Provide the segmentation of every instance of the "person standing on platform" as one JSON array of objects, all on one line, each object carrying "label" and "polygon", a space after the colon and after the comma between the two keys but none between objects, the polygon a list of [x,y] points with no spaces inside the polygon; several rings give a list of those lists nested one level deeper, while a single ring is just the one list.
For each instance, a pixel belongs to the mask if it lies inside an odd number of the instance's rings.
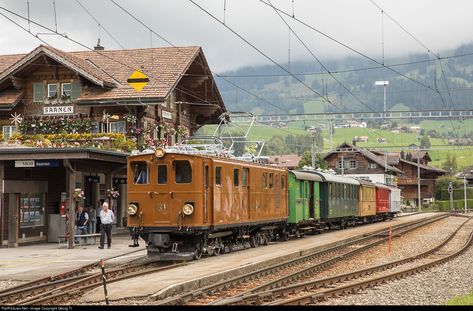
[{"label": "person standing on platform", "polygon": [[92,234],[96,233],[97,216],[97,212],[95,208],[92,206],[90,206],[89,209],[89,229],[89,233]]},{"label": "person standing on platform", "polygon": [[101,225],[100,213],[102,210],[102,205],[105,201],[104,199],[100,199],[98,202],[98,206],[96,210],[96,231],[98,234],[101,230],[100,224]]},{"label": "person standing on platform", "polygon": [[83,234],[87,234],[87,229],[89,218],[88,214],[83,210],[85,209],[81,206],[78,207],[78,211],[76,214],[76,224],[77,228],[76,239],[76,244],[79,244],[80,235]]},{"label": "person standing on platform", "polygon": [[102,203],[102,211],[100,212],[101,226],[100,246],[97,248],[104,249],[105,235],[107,235],[107,242],[108,248],[111,248],[111,236],[112,224],[114,220],[114,216],[113,212],[109,207],[107,202]]}]

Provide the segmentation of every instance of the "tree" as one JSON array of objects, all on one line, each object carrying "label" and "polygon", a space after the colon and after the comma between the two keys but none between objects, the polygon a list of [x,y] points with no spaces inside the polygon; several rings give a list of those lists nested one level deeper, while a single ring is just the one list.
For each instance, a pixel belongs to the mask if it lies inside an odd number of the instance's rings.
[{"label": "tree", "polygon": [[431,145],[430,142],[429,137],[425,135],[424,137],[423,135],[420,141],[420,147],[425,149],[429,149]]},{"label": "tree", "polygon": [[[311,166],[312,164],[312,153],[308,150],[306,150],[302,155],[301,159],[298,165],[298,168],[301,168],[305,166]],[[316,155],[316,156],[315,160],[316,168],[327,169],[327,163],[325,160],[324,161],[320,155]]]},{"label": "tree", "polygon": [[456,171],[457,171],[457,162],[456,157],[455,155],[451,156],[450,153],[451,152],[448,152],[446,161],[442,164],[442,168],[450,173],[448,174],[451,175]]}]

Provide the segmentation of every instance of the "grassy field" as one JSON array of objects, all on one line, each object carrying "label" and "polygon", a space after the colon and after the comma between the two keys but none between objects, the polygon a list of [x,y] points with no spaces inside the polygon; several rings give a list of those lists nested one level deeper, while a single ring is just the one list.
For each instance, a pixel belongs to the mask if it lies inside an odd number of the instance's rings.
[{"label": "grassy field", "polygon": [[[356,146],[365,148],[374,147],[388,151],[406,151],[408,145],[417,143],[417,135],[414,133],[393,133],[387,130],[372,130],[365,128],[345,128],[341,129],[334,129],[334,133],[331,140],[329,130],[322,130],[322,136],[324,140],[324,150],[328,150],[330,147],[334,148],[344,142],[351,143],[354,136],[368,136],[368,142],[358,142]],[[254,125],[249,135],[249,140],[264,140],[268,143],[273,136],[279,135],[284,137],[288,135],[305,135],[308,133],[303,129],[308,126],[317,126],[317,122],[302,121],[297,122],[292,122],[285,128],[275,128],[264,125]],[[456,157],[458,168],[473,166],[473,146],[464,146],[460,147],[456,147],[455,150],[430,150],[429,153],[432,161],[429,165],[441,168],[442,163],[446,161],[448,153],[452,156]],[[449,121],[423,121],[420,126],[425,129],[448,130]],[[200,134],[211,135],[215,130],[216,126],[206,126],[200,130]],[[467,120],[459,124],[463,126],[465,131],[473,131],[473,120]],[[446,145],[445,140],[430,138],[430,142],[433,147],[440,145]],[[235,126],[231,125],[231,131],[238,130],[244,132],[248,129],[248,126]],[[387,139],[386,143],[378,143],[377,139],[381,137]],[[222,134],[227,130],[223,129]]]},{"label": "grassy field", "polygon": [[470,295],[461,296],[452,298],[452,299],[447,302],[447,305],[473,305],[473,293],[468,294]]}]

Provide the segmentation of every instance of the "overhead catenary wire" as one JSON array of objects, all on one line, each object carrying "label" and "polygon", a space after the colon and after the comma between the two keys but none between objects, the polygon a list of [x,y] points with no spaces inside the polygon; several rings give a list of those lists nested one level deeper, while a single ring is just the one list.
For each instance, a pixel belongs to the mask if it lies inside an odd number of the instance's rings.
[{"label": "overhead catenary wire", "polygon": [[[292,74],[286,69],[266,54],[253,44],[250,42],[237,32],[227,25],[222,23],[221,21],[208,11],[194,1],[192,0],[188,0],[193,4],[201,10],[230,31],[262,55],[271,62],[281,69],[289,74],[300,83],[315,94],[324,99],[323,95],[318,92],[306,83],[296,76]],[[340,111],[345,114],[347,113],[327,98],[324,100]],[[372,131],[377,135],[383,138],[378,132]],[[349,117],[355,121],[359,121],[354,118],[348,115],[348,119]]]},{"label": "overhead catenary wire", "polygon": [[[447,92],[451,104],[454,110],[456,110],[451,94],[449,89],[448,82],[445,72],[443,68],[442,61],[441,57],[430,49],[417,38],[398,22],[382,8],[373,0],[369,1],[380,10],[383,15],[386,14],[386,16],[398,26],[413,39],[425,49],[426,49],[428,53],[432,55],[438,60],[442,74],[442,76]],[[447,106],[444,99],[442,95],[438,90],[436,85],[435,90],[440,97],[443,105],[448,110]],[[458,133],[451,119],[450,121],[458,139]]]},{"label": "overhead catenary wire", "polygon": [[[132,18],[158,37],[169,45],[175,48],[180,52],[186,55],[186,53],[181,49],[168,40],[163,36],[155,31],[134,15],[128,10],[114,0],[109,0],[114,4]],[[221,78],[228,83],[248,94],[260,100],[273,107],[285,112],[289,112],[285,109],[280,107],[257,95],[252,93],[251,91],[247,90],[233,82],[223,77],[221,77],[216,73],[209,71],[217,76]],[[204,65],[199,62],[202,66]]]}]

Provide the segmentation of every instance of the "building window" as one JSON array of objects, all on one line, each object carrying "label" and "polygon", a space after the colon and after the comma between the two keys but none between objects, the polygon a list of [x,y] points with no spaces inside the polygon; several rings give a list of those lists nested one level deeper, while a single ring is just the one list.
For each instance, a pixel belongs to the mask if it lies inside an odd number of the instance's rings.
[{"label": "building window", "polygon": [[71,96],[72,88],[72,84],[70,83],[62,83],[61,88],[61,96],[66,96],[70,98]]},{"label": "building window", "polygon": [[357,161],[355,160],[350,160],[349,163],[349,168],[352,169],[356,169],[357,167]]},{"label": "building window", "polygon": [[33,83],[33,102],[43,102],[44,100],[44,84],[42,83]]},{"label": "building window", "polygon": [[51,98],[56,98],[57,96],[58,88],[58,84],[48,84],[48,97]]},{"label": "building window", "polygon": [[378,167],[379,166],[375,163],[370,162],[368,167],[371,169],[374,169]]},{"label": "building window", "polygon": [[126,131],[126,122],[124,121],[118,121],[116,122],[110,122],[109,125],[109,133],[123,133],[123,135]]},{"label": "building window", "polygon": [[343,167],[346,169],[350,167],[350,161],[348,160],[341,160],[337,161],[337,167],[338,169],[342,169],[342,164],[343,162]]},{"label": "building window", "polygon": [[93,122],[91,130],[91,133],[99,133],[100,129],[100,122]]},{"label": "building window", "polygon": [[7,141],[8,141],[13,134],[17,132],[16,127],[17,126],[8,125],[7,126],[3,126],[3,132],[4,140]]}]

